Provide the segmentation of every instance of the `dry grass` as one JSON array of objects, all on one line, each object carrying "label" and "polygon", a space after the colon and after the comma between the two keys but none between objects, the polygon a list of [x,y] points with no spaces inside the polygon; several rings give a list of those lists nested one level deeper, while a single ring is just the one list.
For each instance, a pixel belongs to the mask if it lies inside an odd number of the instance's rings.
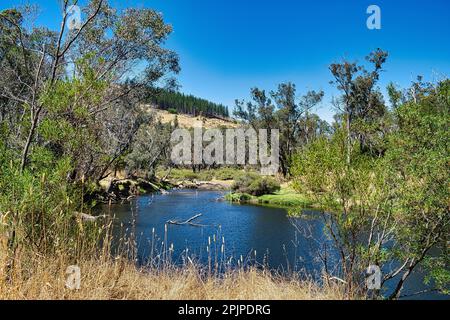
[{"label": "dry grass", "polygon": [[[133,242],[122,238],[123,244],[118,249],[122,253],[121,257],[113,259],[111,255],[111,238],[105,236],[102,246],[88,247],[76,254],[63,243],[51,253],[40,253],[29,245],[18,245],[14,251],[8,249],[7,233],[0,232],[0,300],[100,300],[224,300],[283,300],[344,299],[345,295],[339,286],[321,287],[312,281],[299,280],[294,274],[290,278],[273,275],[269,272],[248,267],[245,271],[242,267],[231,269],[224,273],[208,272],[191,261],[183,267],[175,267],[170,261],[170,257],[165,260],[157,260],[154,267],[138,269],[134,261],[124,257],[133,252]],[[79,290],[71,290],[66,287],[67,269],[69,265],[78,265],[81,271],[81,286]],[[162,251],[162,256],[166,257],[167,251]],[[0,224],[4,224],[0,214]],[[78,238],[77,243],[81,243]]]},{"label": "dry grass", "polygon": [[72,300],[83,299],[93,300],[102,299],[110,300],[135,299],[139,300],[146,299],[153,300],[164,299],[175,300],[179,299],[194,300],[234,299],[238,300],[259,299],[267,300],[286,299],[343,299],[344,295],[340,292],[339,288],[321,288],[312,282],[276,277],[266,272],[251,269],[246,271],[236,271],[228,273],[221,277],[213,276],[201,276],[199,269],[193,266],[180,269],[172,267],[166,267],[159,271],[147,271],[139,270],[130,262],[123,259],[104,261],[104,259],[80,262],[81,274],[81,288],[77,290],[69,290],[65,285],[67,263],[63,258],[49,259],[34,257],[25,264],[16,264],[12,277],[8,281],[4,270],[0,270],[1,279],[0,286],[0,299],[68,299]]},{"label": "dry grass", "polygon": [[206,129],[212,129],[224,127],[229,128],[236,128],[240,126],[237,123],[214,118],[210,118],[199,116],[195,117],[190,115],[182,114],[177,114],[179,115],[172,114],[165,110],[155,109],[150,109],[153,110],[161,120],[162,123],[173,123],[176,117],[181,128],[188,128],[186,129],[193,128],[194,124],[198,125],[201,123],[202,127]]}]

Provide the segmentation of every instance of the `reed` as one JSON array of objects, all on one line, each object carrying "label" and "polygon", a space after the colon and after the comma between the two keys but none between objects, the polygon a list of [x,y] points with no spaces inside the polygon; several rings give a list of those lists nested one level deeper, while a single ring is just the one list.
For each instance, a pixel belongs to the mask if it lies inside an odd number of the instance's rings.
[{"label": "reed", "polygon": [[[116,225],[112,209],[103,220],[83,221],[75,212],[90,212],[82,193],[73,193],[64,183],[65,175],[43,175],[39,178],[18,174],[13,167],[3,168],[0,185],[5,191],[0,198],[0,299],[289,299],[340,299],[344,297],[338,286],[320,286],[312,280],[301,278],[298,274],[282,275],[274,273],[256,263],[255,252],[245,257],[234,257],[227,254],[226,243],[220,231],[210,237],[207,246],[207,266],[200,263],[198,257],[186,248],[181,255],[181,262],[173,260],[175,248],[168,240],[168,227],[160,238],[154,230],[149,230],[149,235],[135,236],[135,218],[129,226]],[[81,269],[80,288],[73,290],[67,287],[67,267],[76,265]],[[151,251],[146,261],[138,263],[138,248],[143,244]],[[139,239],[148,239],[149,243],[141,243]]]},{"label": "reed", "polygon": [[[113,244],[112,232],[108,229],[103,240],[96,250],[90,250],[88,254],[73,256],[70,251],[61,250],[52,254],[43,254],[23,248],[15,253],[13,268],[5,268],[7,259],[1,259],[0,280],[0,299],[86,299],[90,300],[103,299],[191,299],[195,300],[208,299],[250,299],[262,299],[266,300],[283,299],[345,299],[344,293],[339,285],[320,286],[315,282],[301,277],[295,273],[284,275],[278,274],[252,262],[252,253],[246,258],[235,259],[224,255],[218,256],[225,244],[224,239],[212,235],[208,253],[208,266],[198,263],[187,249],[183,252],[183,263],[177,265],[172,262],[173,244],[167,246],[167,234],[163,235],[160,247],[156,249],[159,239],[152,230],[152,242],[150,246],[152,252],[145,264],[138,267],[134,254],[136,244],[124,229],[117,244]],[[69,265],[77,265],[81,272],[81,287],[77,290],[71,290],[65,285],[68,277],[66,272]],[[214,244],[220,238],[220,246]],[[231,260],[237,262],[232,266]],[[1,252],[8,252],[2,248]]]},{"label": "reed", "polygon": [[5,274],[0,270],[0,299],[87,299],[91,300],[102,299],[110,300],[123,299],[169,299],[173,300],[182,299],[190,300],[215,299],[232,299],[243,300],[261,299],[266,300],[287,299],[291,300],[296,299],[306,300],[315,299],[343,299],[344,295],[339,287],[319,287],[315,282],[302,280],[294,277],[287,278],[274,275],[269,272],[252,268],[245,270],[230,270],[224,273],[219,277],[213,274],[205,274],[202,268],[194,264],[182,267],[168,266],[161,268],[137,268],[133,262],[125,258],[113,259],[106,257],[101,257],[79,260],[78,264],[81,270],[81,285],[79,290],[70,290],[65,286],[67,265],[72,261],[63,256],[45,257],[24,254],[19,257],[19,262],[14,269],[13,276],[9,281],[5,281]]}]

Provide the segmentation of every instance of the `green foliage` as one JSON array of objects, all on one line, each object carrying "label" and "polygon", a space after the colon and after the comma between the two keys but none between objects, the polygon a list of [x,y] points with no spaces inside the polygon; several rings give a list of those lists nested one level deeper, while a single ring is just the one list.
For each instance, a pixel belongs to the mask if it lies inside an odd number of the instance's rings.
[{"label": "green foliage", "polygon": [[371,70],[366,69],[366,66],[345,60],[340,63],[332,63],[329,68],[335,80],[333,82],[342,95],[334,100],[334,105],[341,111],[337,116],[340,122],[345,123],[347,138],[347,163],[351,161],[350,155],[353,142],[358,140],[358,146],[362,152],[374,155],[379,155],[383,153],[385,149],[384,142],[385,136],[388,128],[389,120],[384,118],[388,115],[382,94],[376,85],[383,70],[383,64],[387,61],[388,53],[378,48],[366,57],[366,61],[371,64]]},{"label": "green foliage", "polygon": [[275,179],[268,177],[262,177],[257,174],[246,174],[236,179],[232,187],[232,191],[239,193],[244,193],[256,196],[260,196],[266,194],[271,194],[275,192],[280,190],[280,185]]},{"label": "green foliage", "polygon": [[448,252],[448,248],[441,249],[444,250],[442,254],[436,257],[427,257],[424,263],[425,268],[429,271],[428,275],[425,279],[425,283],[429,285],[433,282],[434,287],[436,288],[446,295],[450,295],[450,255]]},{"label": "green foliage", "polygon": [[426,258],[431,246],[439,246],[442,254],[438,257],[434,257],[434,263],[428,264],[440,287],[444,288],[444,283],[449,286],[448,277],[442,270],[444,265],[448,263],[448,246],[446,242],[450,233],[450,217],[448,209],[448,190],[450,154],[450,133],[448,129],[448,125],[450,118],[450,79],[440,83],[433,93],[425,95],[415,101],[409,101],[395,110],[399,129],[390,136],[390,147],[387,152],[386,159],[396,200],[394,209],[397,216],[400,221],[397,234],[399,243],[405,244],[398,249],[397,254],[401,259],[410,258],[417,263]]},{"label": "green foliage", "polygon": [[229,193],[225,196],[225,200],[232,202],[239,203],[243,203],[251,201],[254,197],[252,195],[244,193]]},{"label": "green foliage", "polygon": [[[375,156],[364,151],[359,141],[353,141],[349,163],[346,152],[347,136],[343,124],[330,138],[322,137],[309,144],[294,157],[292,172],[295,190],[308,193],[323,210],[322,218],[325,224],[326,231],[340,255],[341,271],[349,290],[362,279],[358,277],[370,263],[381,265],[392,260],[405,261],[404,268],[399,270],[401,277],[390,298],[399,298],[404,282],[416,266],[427,261],[431,276],[442,290],[448,283],[448,273],[444,271],[448,263],[448,247],[446,243],[450,229],[450,217],[448,213],[449,142],[450,136],[448,131],[450,99],[450,80],[439,83],[435,90],[417,90],[424,93],[396,108],[393,117],[397,127],[387,136],[384,156]],[[442,254],[430,258],[429,251],[437,246]]]},{"label": "green foliage", "polygon": [[[93,116],[89,114],[88,108],[92,105],[97,104],[104,93],[105,85],[103,81],[92,79],[91,70],[87,67],[83,65],[77,65],[77,68],[80,72],[80,77],[71,79],[62,80],[58,80],[54,86],[47,86],[46,90],[40,96],[40,103],[45,107],[46,113],[46,117],[38,124],[37,131],[41,139],[46,140],[46,147],[36,146],[36,149],[46,148],[47,152],[51,152],[55,157],[69,157],[74,170],[79,166],[84,166],[84,157],[88,156],[88,150],[92,151],[101,149],[101,138],[98,134],[98,127]],[[30,156],[30,162],[33,166],[34,157]],[[80,180],[83,173],[81,171],[79,177]],[[99,162],[103,159],[98,157]]]},{"label": "green foliage", "polygon": [[[339,255],[338,262],[342,271],[338,276],[344,278],[347,283],[348,292],[352,291],[354,286],[360,286],[361,279],[359,275],[364,273],[364,269],[371,264],[384,264],[389,258],[383,251],[386,239],[382,236],[384,228],[382,222],[389,220],[390,204],[390,191],[386,181],[387,175],[384,171],[384,159],[373,158],[361,152],[357,146],[352,148],[351,165],[347,163],[346,142],[346,133],[344,129],[339,129],[330,139],[324,138],[318,139],[306,147],[303,151],[298,153],[293,162],[292,174],[295,178],[294,187],[297,191],[307,193],[322,211],[321,217],[325,226],[325,231]],[[371,233],[379,236],[371,235],[379,241],[368,240],[366,235]]]},{"label": "green foliage", "polygon": [[221,117],[229,117],[229,112],[227,107],[222,105],[211,102],[204,99],[198,98],[192,95],[186,95],[178,92],[163,90],[157,94],[151,94],[149,98],[151,102],[161,109],[166,110],[173,114],[179,113],[193,115],[193,116],[202,115],[208,117],[212,117],[216,116]]},{"label": "green foliage", "polygon": [[[149,118],[140,108],[140,88],[164,84],[164,77],[179,71],[178,58],[175,53],[162,47],[172,28],[164,22],[160,13],[150,9],[132,9],[116,10],[106,1],[91,0],[84,3],[81,9],[90,18],[86,20],[81,33],[73,34],[64,29],[59,32],[38,26],[29,29],[30,6],[0,11],[0,66],[2,70],[0,108],[0,218],[1,238],[5,235],[8,243],[8,258],[15,259],[15,251],[25,249],[33,254],[45,253],[54,254],[69,249],[75,256],[88,247],[94,249],[102,229],[94,223],[85,225],[75,217],[76,211],[86,213],[90,206],[84,202],[86,192],[93,192],[97,187],[96,182],[125,161],[124,157],[129,152],[136,133],[143,124],[150,124]],[[137,161],[136,167],[144,166],[151,160]],[[141,71],[129,72],[138,63],[142,66]],[[142,145],[137,144],[136,149],[143,150]]]},{"label": "green foliage", "polygon": [[0,200],[0,210],[4,225],[0,225],[0,230],[11,235],[8,248],[10,255],[22,248],[31,248],[44,254],[63,251],[72,256],[76,256],[86,249],[92,249],[97,240],[101,233],[89,231],[100,230],[95,225],[87,225],[82,227],[75,221],[74,212],[83,208],[83,195],[78,187],[67,183],[66,177],[72,169],[69,158],[55,158],[47,149],[35,149],[32,154],[33,166],[21,173],[17,160],[12,153],[4,149],[4,144],[0,143],[1,154],[0,159],[0,189],[2,193]]}]

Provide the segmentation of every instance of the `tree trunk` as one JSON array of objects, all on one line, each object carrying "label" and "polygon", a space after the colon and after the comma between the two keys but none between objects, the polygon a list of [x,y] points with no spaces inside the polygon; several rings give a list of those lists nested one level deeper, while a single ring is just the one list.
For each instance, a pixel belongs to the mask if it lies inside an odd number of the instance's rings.
[{"label": "tree trunk", "polygon": [[350,165],[351,159],[351,136],[350,119],[350,115],[351,114],[347,113],[346,125],[347,137],[346,136],[347,144],[347,164]]},{"label": "tree trunk", "polygon": [[389,298],[390,300],[397,299],[400,297],[401,290],[403,289],[403,286],[407,278],[408,278],[412,271],[412,270],[411,266],[403,275],[401,279],[398,283],[394,291],[390,296]]},{"label": "tree trunk", "polygon": [[25,168],[31,143],[32,142],[37,125],[41,108],[40,106],[36,111],[35,115],[32,119],[32,124],[23,150],[21,160],[21,165],[20,170],[22,173]]}]

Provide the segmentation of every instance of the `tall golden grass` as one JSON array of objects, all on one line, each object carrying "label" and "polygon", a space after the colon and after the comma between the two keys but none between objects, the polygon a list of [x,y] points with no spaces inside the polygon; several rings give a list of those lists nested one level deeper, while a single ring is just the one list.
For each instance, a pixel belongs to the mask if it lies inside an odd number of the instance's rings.
[{"label": "tall golden grass", "polygon": [[[246,265],[231,267],[224,261],[219,261],[217,251],[223,249],[223,243],[215,243],[221,239],[215,236],[208,246],[209,266],[202,266],[189,259],[181,266],[173,264],[171,259],[172,245],[167,244],[167,237],[165,233],[163,245],[159,252],[155,252],[149,264],[144,267],[138,267],[135,260],[136,244],[133,235],[121,236],[113,250],[112,220],[99,223],[82,222],[79,218],[68,217],[61,223],[44,224],[45,228],[36,229],[40,232],[30,239],[29,230],[35,231],[25,220],[9,220],[11,215],[0,213],[0,299],[5,300],[30,299],[37,300],[84,299],[88,300],[159,299],[207,300],[214,299],[232,300],[317,299],[343,299],[347,297],[338,285],[320,286],[313,281],[300,279],[299,275],[280,276],[263,269],[259,269]],[[81,271],[81,285],[79,289],[72,290],[66,286],[67,274],[67,266],[77,265]],[[153,252],[154,242],[151,246]]]},{"label": "tall golden grass", "polygon": [[96,258],[80,261],[76,264],[81,268],[81,285],[79,290],[72,290],[66,287],[66,268],[71,263],[61,256],[49,257],[34,256],[20,257],[10,275],[6,274],[5,269],[0,270],[0,299],[14,300],[19,299],[48,300],[76,300],[80,299],[95,300],[158,300],[162,299],[175,300],[183,299],[188,300],[213,300],[217,299],[230,300],[242,300],[257,299],[268,300],[287,299],[291,300],[344,299],[344,295],[340,287],[320,287],[314,282],[301,280],[295,277],[286,278],[253,268],[225,272],[220,276],[213,274],[205,275],[198,266],[193,265],[180,268],[167,266],[159,270],[153,268],[147,269],[138,269],[132,261],[126,259]]}]

